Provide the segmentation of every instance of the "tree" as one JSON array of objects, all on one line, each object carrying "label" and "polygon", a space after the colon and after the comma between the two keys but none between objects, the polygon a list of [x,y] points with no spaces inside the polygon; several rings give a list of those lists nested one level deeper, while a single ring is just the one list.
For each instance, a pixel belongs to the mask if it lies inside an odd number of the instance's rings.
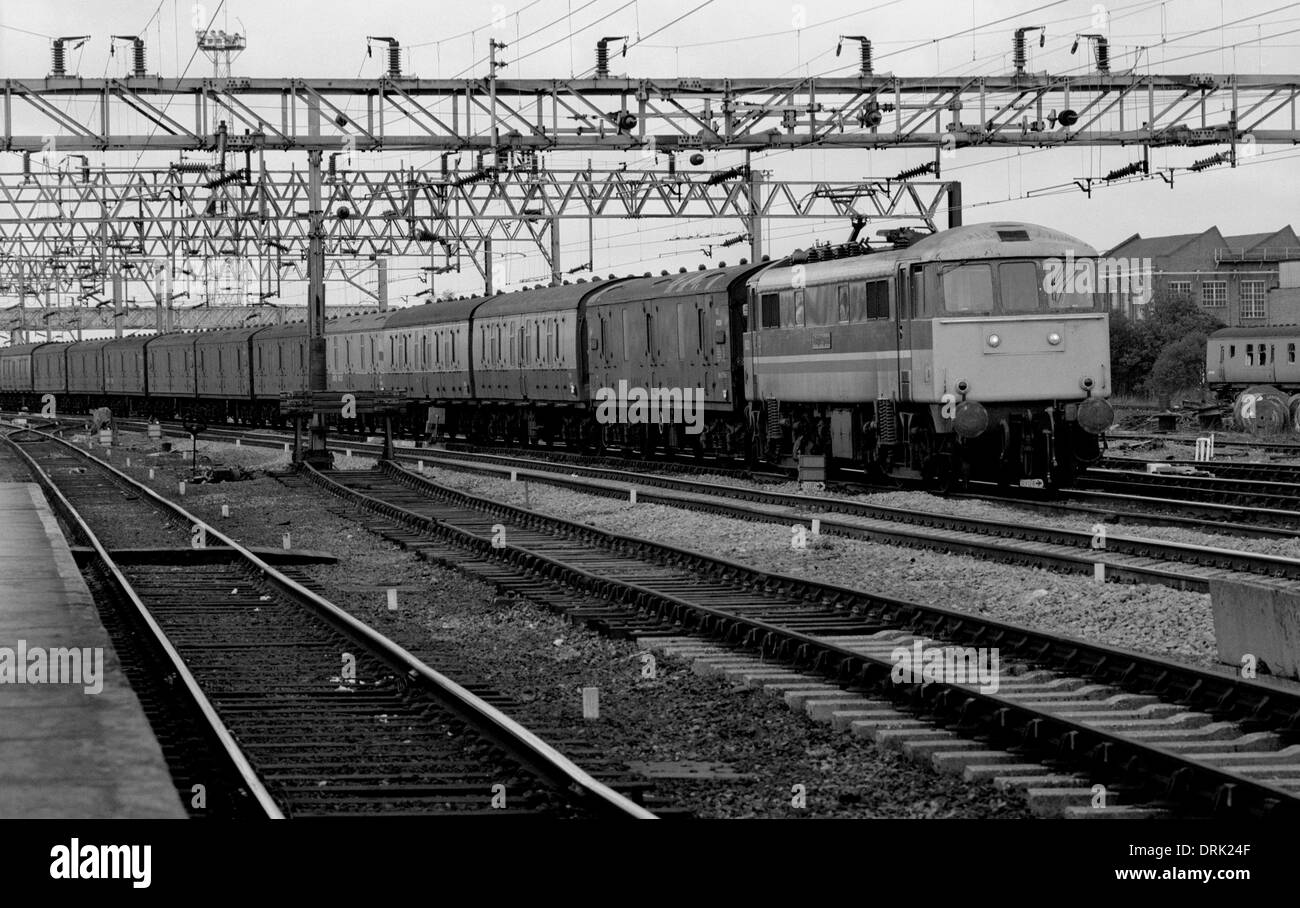
[{"label": "tree", "polygon": [[1113,386],[1118,393],[1146,393],[1167,394],[1200,384],[1206,340],[1209,334],[1223,326],[1218,319],[1201,309],[1186,294],[1173,295],[1162,290],[1155,293],[1151,302],[1147,304],[1148,317],[1137,321],[1118,313],[1111,313],[1110,334]]}]

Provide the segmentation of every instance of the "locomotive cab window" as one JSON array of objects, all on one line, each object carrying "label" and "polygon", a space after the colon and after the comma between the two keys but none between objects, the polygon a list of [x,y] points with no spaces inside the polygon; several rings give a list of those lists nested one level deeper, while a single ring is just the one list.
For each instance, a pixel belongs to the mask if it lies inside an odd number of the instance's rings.
[{"label": "locomotive cab window", "polygon": [[998,274],[1002,312],[1030,312],[1038,309],[1039,295],[1038,269],[1033,262],[1003,262],[998,267]]},{"label": "locomotive cab window", "polygon": [[986,264],[969,264],[952,266],[942,271],[942,280],[944,307],[948,313],[965,314],[993,314],[993,300],[992,269]]}]

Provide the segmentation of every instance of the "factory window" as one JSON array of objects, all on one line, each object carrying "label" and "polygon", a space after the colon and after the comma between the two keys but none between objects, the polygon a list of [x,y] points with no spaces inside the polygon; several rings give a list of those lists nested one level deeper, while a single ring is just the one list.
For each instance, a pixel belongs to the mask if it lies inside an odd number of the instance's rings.
[{"label": "factory window", "polygon": [[992,277],[991,268],[986,264],[953,266],[942,272],[944,302],[945,310],[950,313],[975,314],[990,314],[992,310]]},{"label": "factory window", "polygon": [[1255,364],[1254,345],[1252,344],[1246,344],[1246,356],[1247,364],[1252,366]]},{"label": "factory window", "polygon": [[889,317],[889,285],[887,280],[870,281],[865,284],[866,319],[881,319]]},{"label": "factory window", "polygon": [[1038,310],[1039,292],[1038,267],[1032,262],[1007,262],[998,265],[998,273],[1002,311],[1007,312],[1028,312]]},{"label": "factory window", "polygon": [[1191,281],[1170,281],[1168,284],[1169,293],[1172,298],[1191,299]]},{"label": "factory window", "polygon": [[759,327],[770,328],[780,327],[781,320],[780,311],[780,295],[774,294],[764,294],[760,297],[761,311],[761,323]]},{"label": "factory window", "polygon": [[1262,319],[1266,317],[1266,298],[1265,283],[1261,281],[1243,281],[1241,285],[1241,319]]},{"label": "factory window", "polygon": [[1227,285],[1225,281],[1206,281],[1202,283],[1201,296],[1201,306],[1209,308],[1218,308],[1227,306]]}]

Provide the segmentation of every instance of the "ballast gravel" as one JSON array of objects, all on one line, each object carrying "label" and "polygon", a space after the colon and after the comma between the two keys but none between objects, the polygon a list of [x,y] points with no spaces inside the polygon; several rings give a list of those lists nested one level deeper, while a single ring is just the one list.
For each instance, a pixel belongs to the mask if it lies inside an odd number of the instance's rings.
[{"label": "ballast gravel", "polygon": [[[654,678],[643,677],[643,653],[634,642],[604,638],[532,603],[496,595],[488,585],[423,559],[366,531],[330,497],[315,491],[295,492],[264,474],[247,481],[188,486],[182,501],[176,485],[189,471],[187,462],[147,456],[154,449],[140,436],[123,434],[113,457],[120,466],[129,450],[132,475],[243,543],[277,547],[288,532],[294,548],[332,552],[339,563],[297,567],[324,596],[418,655],[448,646],[472,653],[477,678],[518,702],[511,712],[527,726],[554,729],[566,739],[584,741],[596,753],[630,763],[707,763],[720,777],[653,780],[656,797],[705,818],[1020,818],[1030,814],[1019,795],[933,772],[893,752],[812,721],[759,690],[734,690],[723,680],[694,674],[689,662],[659,654]],[[249,469],[282,468],[286,463],[282,451],[200,442],[200,451]],[[594,686],[600,690],[600,719],[583,720],[581,688]],[[387,609],[387,589],[398,590],[399,609]],[[360,458],[335,464],[363,468],[374,461]],[[806,792],[805,806],[793,806],[798,785]],[[156,478],[145,478],[151,464]],[[231,517],[220,517],[223,503]]]}]

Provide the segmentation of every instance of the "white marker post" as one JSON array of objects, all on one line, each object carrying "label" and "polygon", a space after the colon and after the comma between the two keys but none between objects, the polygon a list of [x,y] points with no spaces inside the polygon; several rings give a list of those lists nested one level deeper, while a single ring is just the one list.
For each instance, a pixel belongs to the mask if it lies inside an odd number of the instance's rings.
[{"label": "white marker post", "polygon": [[387,608],[391,611],[398,610],[398,600],[397,591],[394,587],[387,590]]},{"label": "white marker post", "polygon": [[814,536],[820,536],[820,519],[815,518],[811,520],[811,534]]},{"label": "white marker post", "polygon": [[224,519],[229,517],[229,505],[224,503],[221,507],[221,515]]},{"label": "white marker post", "polygon": [[587,720],[595,720],[599,718],[599,689],[595,687],[586,687],[582,689],[583,711],[583,718]]},{"label": "white marker post", "polygon": [[288,550],[291,548],[291,537],[289,533],[284,533],[282,543],[283,549]]},{"label": "white marker post", "polygon": [[1105,583],[1105,573],[1106,567],[1104,563],[1100,562],[1096,562],[1094,565],[1094,581],[1101,583]]},{"label": "white marker post", "polygon": [[629,503],[635,505],[637,502],[637,492],[635,488],[629,489]]},{"label": "white marker post", "polygon": [[186,484],[184,481],[180,481],[178,484],[179,495],[183,497],[186,493]]},{"label": "white marker post", "polygon": [[148,471],[148,478],[151,480],[155,478],[155,470],[151,467]]}]

